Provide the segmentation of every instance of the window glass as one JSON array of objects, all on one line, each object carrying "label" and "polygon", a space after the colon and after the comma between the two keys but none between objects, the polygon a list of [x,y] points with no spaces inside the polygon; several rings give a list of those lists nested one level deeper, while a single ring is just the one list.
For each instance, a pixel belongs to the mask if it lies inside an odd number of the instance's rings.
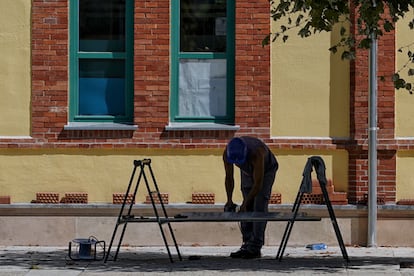
[{"label": "window glass", "polygon": [[175,122],[209,122],[229,124],[234,123],[234,27],[235,1],[217,0],[177,0],[172,2],[172,13],[171,20],[172,24],[171,47],[171,76],[172,80],[170,121]]},{"label": "window glass", "polygon": [[81,0],[79,3],[79,51],[92,51],[97,52],[114,51],[121,52],[125,50],[125,37],[126,33],[125,28],[125,8],[126,10],[125,0]]},{"label": "window glass", "polygon": [[181,59],[179,66],[179,116],[201,117],[220,116],[226,116],[226,59]]},{"label": "window glass", "polygon": [[227,23],[226,14],[226,0],[181,0],[180,5],[180,51],[185,52],[226,52],[226,27]]},{"label": "window glass", "polygon": [[107,115],[116,116],[125,115],[125,60],[103,60],[83,59],[79,61],[79,115]]},{"label": "window glass", "polygon": [[133,32],[134,0],[70,0],[70,97],[69,120],[75,122],[126,122],[130,123],[133,119]]}]

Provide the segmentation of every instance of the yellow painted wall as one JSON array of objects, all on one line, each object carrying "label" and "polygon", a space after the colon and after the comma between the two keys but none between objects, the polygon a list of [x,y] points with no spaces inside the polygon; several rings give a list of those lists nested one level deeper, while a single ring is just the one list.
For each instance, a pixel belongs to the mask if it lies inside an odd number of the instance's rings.
[{"label": "yellow painted wall", "polygon": [[[396,137],[414,137],[414,107],[414,95],[409,94],[406,90],[401,89],[396,91]],[[407,16],[397,23],[396,42],[396,46],[397,50],[402,47],[414,43],[414,30],[410,30],[408,23],[412,18],[413,13],[411,13],[411,16]],[[407,60],[407,49],[404,49],[403,53],[397,53],[396,59],[397,57],[396,69],[398,70],[403,67]],[[400,74],[407,81],[414,83],[414,76],[409,77],[407,74],[407,70],[402,70]],[[411,46],[410,50],[414,52],[414,46]],[[411,63],[411,69],[413,66]]]},{"label": "yellow painted wall", "polygon": [[408,152],[399,152],[397,155],[397,168],[396,177],[397,181],[396,190],[396,197],[397,201],[403,199],[414,199],[414,176],[413,172],[414,162],[414,156],[413,152],[406,151]]},{"label": "yellow painted wall", "polygon": [[[153,150],[130,150],[126,151],[94,150],[0,150],[0,195],[12,195],[12,203],[29,202],[36,198],[36,192],[59,192],[62,198],[65,192],[87,192],[89,196],[89,202],[104,203],[112,203],[112,194],[125,192],[132,172],[134,159],[151,158],[155,176],[161,192],[169,193],[171,203],[182,203],[191,201],[192,192],[211,192],[216,194],[216,203],[224,203],[226,199],[224,185],[224,171],[221,155],[221,150],[173,150],[169,151]],[[274,151],[277,156],[280,166],[273,191],[281,193],[283,203],[293,203],[302,179],[302,173],[308,157],[318,153],[309,151]],[[333,179],[336,191],[347,191],[347,177],[346,170],[347,156],[345,151],[327,152],[319,153],[324,158],[327,167],[326,176]],[[239,174],[237,169],[235,174],[236,184],[234,198],[237,203],[241,201]],[[143,184],[139,191],[137,202],[145,201],[146,190]]]},{"label": "yellow painted wall", "polygon": [[[342,61],[339,54],[331,55],[328,50],[337,40],[336,34],[323,33],[317,34],[305,39],[298,37],[293,29],[286,43],[279,40],[271,44],[271,100],[271,130],[272,136],[325,137],[347,137],[349,133],[349,62]],[[272,29],[276,30],[274,22]]]},{"label": "yellow painted wall", "polygon": [[[175,202],[182,202],[191,201],[191,192],[213,192],[217,194],[223,194],[224,188],[224,180],[223,167],[218,152],[174,152],[173,156],[171,152],[134,150],[123,151],[95,150],[51,150],[47,151],[25,150],[1,150],[0,155],[0,190],[2,194],[12,195],[12,202],[29,202],[35,198],[37,192],[59,192],[63,196],[65,192],[87,192],[89,196],[89,202],[112,202],[112,193],[125,192],[133,167],[133,159],[151,158],[154,171],[162,192],[170,193],[170,201]],[[144,201],[146,193],[140,192],[142,196],[137,202]]]},{"label": "yellow painted wall", "polygon": [[[326,168],[326,177],[333,180],[335,191],[340,192],[347,192],[348,188],[348,177],[347,170],[348,156],[346,151],[326,151],[290,150],[284,150],[282,151],[274,151],[279,161],[279,170],[276,179],[276,184],[273,189],[274,191],[282,194],[282,201],[285,203],[293,203],[297,194],[300,185],[302,180],[302,173],[308,157],[315,155],[321,156],[325,162]],[[313,178],[316,178],[316,174],[313,172]]]},{"label": "yellow painted wall", "polygon": [[[331,33],[320,33],[304,39],[297,36],[294,29],[289,35],[288,39],[284,44],[281,40],[271,43],[271,135],[276,137],[349,137],[349,99],[350,89],[349,62],[341,60],[340,53],[334,55],[330,53],[328,49],[339,41],[339,33],[336,29]],[[302,178],[302,172],[307,159],[310,155],[321,155],[325,161],[327,168],[327,177],[332,179],[336,192],[348,192],[348,155],[346,151],[319,151],[287,150],[277,152],[281,167],[277,177],[277,184],[274,190],[281,193],[283,202],[293,202]],[[273,22],[272,29],[276,30],[278,26]]]},{"label": "yellow painted wall", "polygon": [[[410,138],[414,137],[414,96],[401,89],[396,91],[396,116],[395,120],[396,126],[395,137]],[[396,196],[397,200],[414,198],[414,177],[412,172],[414,165],[414,151],[400,151],[397,155],[397,171],[396,178],[397,184],[396,189]],[[397,23],[396,30],[396,49],[398,50],[400,47],[411,44],[414,40],[414,31],[409,29],[408,23],[413,17],[408,16]],[[399,70],[407,61],[406,48],[402,54],[397,52],[396,61],[396,69]],[[399,74],[408,81],[414,82],[414,77],[408,77],[407,70],[404,70]],[[413,46],[411,46],[410,51],[414,50]]]},{"label": "yellow painted wall", "polygon": [[30,52],[31,0],[0,0],[0,7],[0,91],[1,95],[0,106],[0,136],[30,136],[30,99],[31,95],[30,70],[31,65]]}]

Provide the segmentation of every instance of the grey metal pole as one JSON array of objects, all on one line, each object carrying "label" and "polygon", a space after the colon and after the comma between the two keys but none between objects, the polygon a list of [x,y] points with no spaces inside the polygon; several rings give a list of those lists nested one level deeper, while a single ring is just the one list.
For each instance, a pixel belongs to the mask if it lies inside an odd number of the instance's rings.
[{"label": "grey metal pole", "polygon": [[[369,129],[368,136],[369,140],[368,149],[368,180],[369,184],[368,191],[368,228],[367,247],[377,247],[376,238],[377,212],[377,138],[377,63],[377,40],[376,35],[373,31],[371,34],[371,45],[369,55],[369,113]],[[373,0],[373,7],[376,8],[376,1]]]}]

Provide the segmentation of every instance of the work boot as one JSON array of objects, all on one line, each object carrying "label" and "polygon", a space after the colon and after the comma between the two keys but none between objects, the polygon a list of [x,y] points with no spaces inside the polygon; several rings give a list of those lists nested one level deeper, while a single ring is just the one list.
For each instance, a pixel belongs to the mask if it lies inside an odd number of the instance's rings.
[{"label": "work boot", "polygon": [[258,251],[256,251],[244,250],[241,255],[241,258],[246,259],[250,259],[261,258],[261,254],[260,250]]},{"label": "work boot", "polygon": [[238,250],[239,251],[234,252],[233,251],[230,255],[231,258],[242,258],[244,254],[247,250],[242,248]]}]

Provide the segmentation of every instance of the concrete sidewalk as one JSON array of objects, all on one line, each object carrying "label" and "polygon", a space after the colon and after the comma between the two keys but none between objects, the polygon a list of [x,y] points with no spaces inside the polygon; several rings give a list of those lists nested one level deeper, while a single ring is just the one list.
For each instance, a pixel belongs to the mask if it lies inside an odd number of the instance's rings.
[{"label": "concrete sidewalk", "polygon": [[339,247],[329,247],[325,250],[310,250],[303,247],[287,247],[282,261],[280,262],[275,259],[277,252],[277,247],[265,247],[262,251],[263,258],[259,259],[248,260],[232,259],[227,256],[238,247],[180,247],[183,260],[179,262],[176,252],[172,252],[176,260],[171,264],[165,247],[122,247],[115,263],[110,256],[107,263],[100,261],[73,261],[68,256],[68,248],[56,247],[0,247],[0,276],[9,275],[74,275],[159,275],[163,274],[174,275],[226,275],[230,274],[245,275],[275,275],[319,275],[323,274],[330,275],[414,275],[414,248],[400,247],[380,247],[376,248],[354,247],[346,247],[351,262],[347,263],[343,258]]}]

